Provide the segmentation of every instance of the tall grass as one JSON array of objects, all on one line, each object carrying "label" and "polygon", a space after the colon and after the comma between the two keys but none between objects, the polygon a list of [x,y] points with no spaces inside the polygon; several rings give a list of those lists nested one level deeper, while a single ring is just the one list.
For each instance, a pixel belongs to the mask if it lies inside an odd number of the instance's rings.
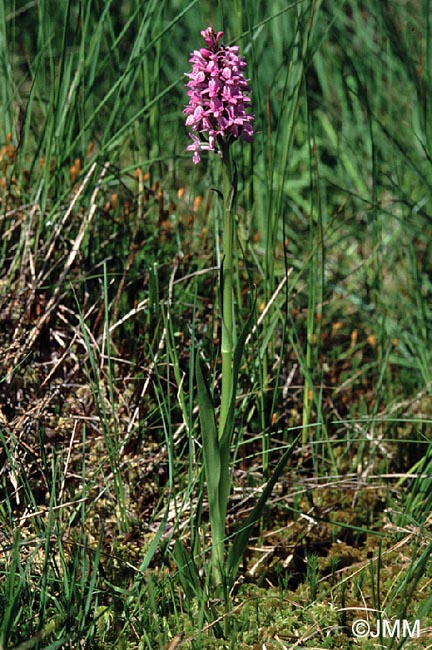
[{"label": "tall grass", "polygon": [[[0,595],[0,648],[30,648],[281,647],[371,647],[372,639],[353,640],[350,625],[356,617],[421,618],[422,639],[381,639],[384,647],[427,647],[430,622],[431,324],[431,6],[429,0],[399,3],[345,0],[283,2],[132,0],[125,2],[0,2]],[[222,607],[203,576],[211,549],[203,470],[202,435],[198,417],[194,358],[201,353],[217,396],[220,386],[217,278],[222,215],[216,199],[221,182],[218,160],[193,167],[186,148],[184,75],[190,50],[199,46],[199,31],[211,24],[225,32],[225,41],[239,43],[248,61],[257,134],[251,147],[232,148],[238,166],[236,316],[240,324],[257,310],[239,373],[233,449],[233,488],[227,515],[227,537],[236,545],[229,562],[239,577]],[[286,469],[273,485],[270,477],[298,437]],[[254,517],[256,502],[264,506],[260,518]]]}]

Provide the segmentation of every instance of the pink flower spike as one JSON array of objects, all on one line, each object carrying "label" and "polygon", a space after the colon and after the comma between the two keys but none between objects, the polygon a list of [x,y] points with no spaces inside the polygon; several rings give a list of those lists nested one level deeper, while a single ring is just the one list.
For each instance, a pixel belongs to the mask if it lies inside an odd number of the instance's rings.
[{"label": "pink flower spike", "polygon": [[201,32],[206,47],[192,52],[189,60],[192,65],[192,72],[186,74],[189,80],[186,85],[190,103],[183,109],[186,116],[186,126],[192,130],[191,136],[193,143],[187,146],[187,150],[192,151],[194,164],[199,163],[201,152],[207,150],[216,151],[218,142],[222,144],[221,140],[230,143],[241,136],[246,142],[251,142],[253,137],[253,115],[246,113],[245,108],[250,102],[250,89],[242,72],[247,64],[238,54],[239,46],[226,46],[221,41],[224,32],[215,32],[211,26]]}]

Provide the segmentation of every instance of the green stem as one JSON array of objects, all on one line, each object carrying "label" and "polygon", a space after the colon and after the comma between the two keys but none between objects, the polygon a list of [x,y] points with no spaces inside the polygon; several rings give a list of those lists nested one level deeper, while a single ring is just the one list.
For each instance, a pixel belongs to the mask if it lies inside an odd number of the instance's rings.
[{"label": "green stem", "polygon": [[224,209],[223,214],[223,266],[221,275],[222,281],[222,341],[221,345],[222,367],[222,379],[221,402],[218,437],[220,442],[223,435],[232,399],[233,381],[233,349],[235,334],[235,327],[233,315],[233,248],[234,228],[233,217],[235,189],[233,185],[231,155],[229,143],[222,146],[223,192]]},{"label": "green stem", "polygon": [[211,518],[212,536],[212,568],[214,585],[219,588],[223,586],[225,559],[225,521],[230,482],[229,469],[229,450],[232,432],[227,429],[228,420],[233,397],[233,351],[235,336],[235,328],[233,302],[233,256],[234,222],[233,217],[235,194],[235,182],[233,178],[230,150],[230,144],[225,143],[221,145],[222,155],[223,185],[223,250],[222,267],[220,275],[221,293],[222,338],[221,343],[222,372],[221,404],[217,436],[218,441],[220,469],[217,510]]}]

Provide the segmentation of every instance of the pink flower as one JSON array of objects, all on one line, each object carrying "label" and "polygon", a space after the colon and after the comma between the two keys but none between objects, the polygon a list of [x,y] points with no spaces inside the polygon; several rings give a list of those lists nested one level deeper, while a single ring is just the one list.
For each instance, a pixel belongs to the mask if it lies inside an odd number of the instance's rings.
[{"label": "pink flower", "polygon": [[189,103],[183,111],[186,116],[186,125],[193,132],[189,134],[193,141],[186,149],[193,152],[193,161],[196,165],[200,160],[200,153],[205,150],[217,151],[217,144],[229,143],[241,136],[246,142],[251,142],[253,135],[253,115],[245,113],[250,101],[250,89],[243,75],[246,63],[238,54],[239,46],[226,46],[219,42],[224,32],[214,32],[213,27],[201,31],[206,47],[193,52],[189,60],[192,64],[192,72],[187,74],[189,80],[186,85],[188,89]]},{"label": "pink flower", "polygon": [[193,140],[193,143],[187,146],[187,150],[193,152],[193,160],[194,164],[200,163],[200,157],[201,151],[215,149],[208,143],[201,142],[197,136],[193,134],[189,134]]}]

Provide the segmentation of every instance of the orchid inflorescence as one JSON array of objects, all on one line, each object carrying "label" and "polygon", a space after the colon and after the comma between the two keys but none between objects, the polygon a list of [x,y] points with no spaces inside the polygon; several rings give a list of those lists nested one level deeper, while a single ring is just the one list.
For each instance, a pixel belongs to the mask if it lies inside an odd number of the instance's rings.
[{"label": "orchid inflorescence", "polygon": [[218,143],[230,143],[241,136],[246,142],[251,142],[253,135],[253,115],[245,113],[250,100],[250,89],[242,72],[247,64],[238,54],[239,46],[227,46],[219,42],[224,32],[215,32],[211,26],[202,32],[206,47],[193,52],[189,61],[193,64],[192,72],[187,74],[190,80],[186,85],[188,89],[189,103],[184,112],[187,116],[185,125],[192,129],[191,137],[193,141],[186,149],[193,152],[193,161],[196,165],[201,160],[201,152],[207,150],[218,151]]}]

